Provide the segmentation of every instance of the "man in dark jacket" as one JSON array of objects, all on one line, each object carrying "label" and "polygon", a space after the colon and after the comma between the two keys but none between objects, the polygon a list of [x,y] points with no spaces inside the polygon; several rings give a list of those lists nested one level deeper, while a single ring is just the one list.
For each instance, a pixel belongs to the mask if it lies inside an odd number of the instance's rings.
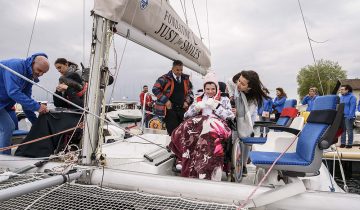
[{"label": "man in dark jacket", "polygon": [[166,74],[158,78],[152,89],[153,94],[158,98],[155,104],[154,111],[157,116],[164,117],[168,134],[171,135],[172,131],[183,121],[185,111],[193,101],[192,85],[189,79],[189,75],[183,74],[183,63],[177,59],[173,63],[172,69]]},{"label": "man in dark jacket", "polygon": [[[32,92],[32,84],[1,67],[0,68],[0,147],[5,147],[10,145],[10,141],[15,125],[5,108],[14,106],[17,103],[21,104],[25,114],[32,124],[36,119],[35,111],[42,113],[48,112],[46,105],[40,105],[38,102],[31,98]],[[36,82],[39,82],[39,77],[46,73],[49,69],[49,63],[47,59],[47,55],[43,53],[37,53],[25,59],[12,59],[0,61],[1,64],[12,69],[22,75]],[[6,150],[3,154],[10,154],[10,150]]]}]

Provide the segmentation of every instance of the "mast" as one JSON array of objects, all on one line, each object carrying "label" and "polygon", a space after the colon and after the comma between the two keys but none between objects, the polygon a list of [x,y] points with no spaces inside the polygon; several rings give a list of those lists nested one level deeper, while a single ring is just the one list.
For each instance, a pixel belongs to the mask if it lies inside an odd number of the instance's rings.
[{"label": "mast", "polygon": [[[108,71],[107,72],[109,50],[113,34],[112,29],[114,22],[95,14],[94,15],[92,37],[89,82],[87,95],[85,103],[85,107],[90,113],[94,113],[95,115],[100,116],[103,98],[106,85],[100,85],[105,83],[103,80],[107,77]],[[90,165],[94,164],[96,151],[101,132],[102,127],[99,119],[92,115],[86,114],[84,121],[84,128],[85,126],[83,137],[82,164],[86,165]]]}]

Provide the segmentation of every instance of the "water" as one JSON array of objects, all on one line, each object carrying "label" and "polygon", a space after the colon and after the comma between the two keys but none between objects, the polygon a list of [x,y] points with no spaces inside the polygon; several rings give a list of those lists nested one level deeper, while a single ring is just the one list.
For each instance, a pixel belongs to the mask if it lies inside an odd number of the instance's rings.
[{"label": "water", "polygon": [[[349,193],[353,193],[360,194],[360,176],[359,174],[350,178],[346,179],[346,183],[348,187],[349,191]],[[341,177],[335,177],[335,180],[338,185],[343,189],[344,189],[344,183]]]}]

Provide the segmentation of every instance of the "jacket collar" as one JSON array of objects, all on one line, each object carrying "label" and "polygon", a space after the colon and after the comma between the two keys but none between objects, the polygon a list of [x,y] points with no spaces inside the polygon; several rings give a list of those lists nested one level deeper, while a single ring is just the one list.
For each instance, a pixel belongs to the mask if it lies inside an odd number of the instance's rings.
[{"label": "jacket collar", "polygon": [[[166,78],[167,77],[170,79],[174,78],[173,75],[172,71],[171,70],[166,74]],[[182,75],[181,73],[181,79],[183,82],[183,80],[188,78],[188,75],[183,73]]]}]

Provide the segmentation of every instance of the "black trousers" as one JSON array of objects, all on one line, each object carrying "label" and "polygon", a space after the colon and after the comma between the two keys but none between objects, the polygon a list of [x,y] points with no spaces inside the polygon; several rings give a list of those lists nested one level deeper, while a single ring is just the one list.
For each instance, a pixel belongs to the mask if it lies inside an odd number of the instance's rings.
[{"label": "black trousers", "polygon": [[169,136],[171,136],[173,130],[176,128],[183,122],[185,110],[183,108],[179,108],[175,107],[174,108],[166,110],[166,115],[164,120],[166,124],[166,128]]}]

